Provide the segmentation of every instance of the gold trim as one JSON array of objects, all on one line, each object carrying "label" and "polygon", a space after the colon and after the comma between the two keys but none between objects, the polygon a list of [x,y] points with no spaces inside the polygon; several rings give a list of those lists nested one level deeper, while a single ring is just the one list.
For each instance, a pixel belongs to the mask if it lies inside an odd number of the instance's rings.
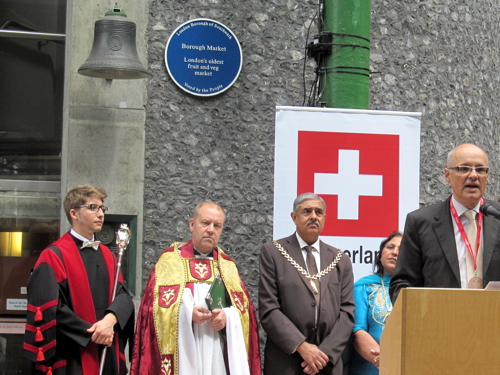
[{"label": "gold trim", "polygon": [[[174,251],[165,252],[160,257],[155,267],[155,282],[153,307],[154,321],[160,355],[173,355],[174,361],[174,375],[178,375],[178,352],[177,348],[178,340],[178,324],[181,304],[188,274],[183,258],[180,255],[180,248],[186,244],[177,242],[169,246],[174,248]],[[160,286],[169,286],[172,285],[179,285],[177,300],[168,308],[164,308],[159,305],[158,301],[160,297],[159,292]]]}]

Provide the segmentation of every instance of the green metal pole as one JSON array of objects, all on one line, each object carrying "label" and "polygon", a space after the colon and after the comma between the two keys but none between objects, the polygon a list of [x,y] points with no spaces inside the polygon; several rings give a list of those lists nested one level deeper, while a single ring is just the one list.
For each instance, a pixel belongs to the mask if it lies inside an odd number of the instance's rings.
[{"label": "green metal pole", "polygon": [[322,72],[320,82],[321,101],[326,103],[326,107],[339,108],[369,109],[369,75],[370,21],[370,0],[325,0],[324,19],[325,29],[333,33],[333,42],[332,54],[324,58],[320,68]]}]

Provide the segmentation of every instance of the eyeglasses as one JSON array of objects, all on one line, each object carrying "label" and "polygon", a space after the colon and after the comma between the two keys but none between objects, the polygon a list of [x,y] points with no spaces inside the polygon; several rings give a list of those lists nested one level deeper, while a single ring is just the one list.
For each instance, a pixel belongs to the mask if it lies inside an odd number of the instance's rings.
[{"label": "eyeglasses", "polygon": [[75,208],[81,208],[86,207],[92,212],[96,213],[101,209],[103,213],[107,213],[106,212],[108,209],[108,207],[101,205],[101,206],[94,204],[88,204],[86,205],[82,205],[74,207]]},{"label": "eyeglasses", "polygon": [[464,175],[466,175],[471,174],[474,169],[479,176],[484,176],[488,175],[489,171],[489,167],[485,166],[474,167],[468,166],[459,166],[455,167],[452,167],[447,169],[454,170],[459,174]]}]

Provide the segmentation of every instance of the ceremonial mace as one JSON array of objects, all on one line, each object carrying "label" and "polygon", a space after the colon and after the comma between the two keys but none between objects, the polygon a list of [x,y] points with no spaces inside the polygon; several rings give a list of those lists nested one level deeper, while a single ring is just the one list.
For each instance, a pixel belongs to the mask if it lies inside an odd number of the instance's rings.
[{"label": "ceremonial mace", "polygon": [[[118,246],[118,258],[116,271],[113,289],[112,294],[111,303],[115,299],[116,292],[121,265],[121,261],[123,253],[126,249],[129,243],[132,234],[127,224],[121,224],[120,229],[116,233],[116,243]],[[99,375],[103,374],[104,365],[106,356],[107,346],[103,348],[100,365]]]}]

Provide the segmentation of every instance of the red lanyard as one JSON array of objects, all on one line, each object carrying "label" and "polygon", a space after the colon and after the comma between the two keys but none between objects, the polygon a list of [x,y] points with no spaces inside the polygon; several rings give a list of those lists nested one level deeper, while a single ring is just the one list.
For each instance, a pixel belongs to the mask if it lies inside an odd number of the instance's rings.
[{"label": "red lanyard", "polygon": [[[479,249],[480,243],[480,239],[483,217],[483,215],[480,211],[478,214],[478,222],[477,231],[476,246],[475,253],[474,253],[466,233],[459,217],[453,203],[452,199],[450,199],[450,208],[452,215],[459,230],[462,238],[469,253],[474,263],[474,271],[477,271],[477,254]],[[482,205],[485,201],[481,198],[480,204]],[[473,221],[471,224],[474,225]]]}]

